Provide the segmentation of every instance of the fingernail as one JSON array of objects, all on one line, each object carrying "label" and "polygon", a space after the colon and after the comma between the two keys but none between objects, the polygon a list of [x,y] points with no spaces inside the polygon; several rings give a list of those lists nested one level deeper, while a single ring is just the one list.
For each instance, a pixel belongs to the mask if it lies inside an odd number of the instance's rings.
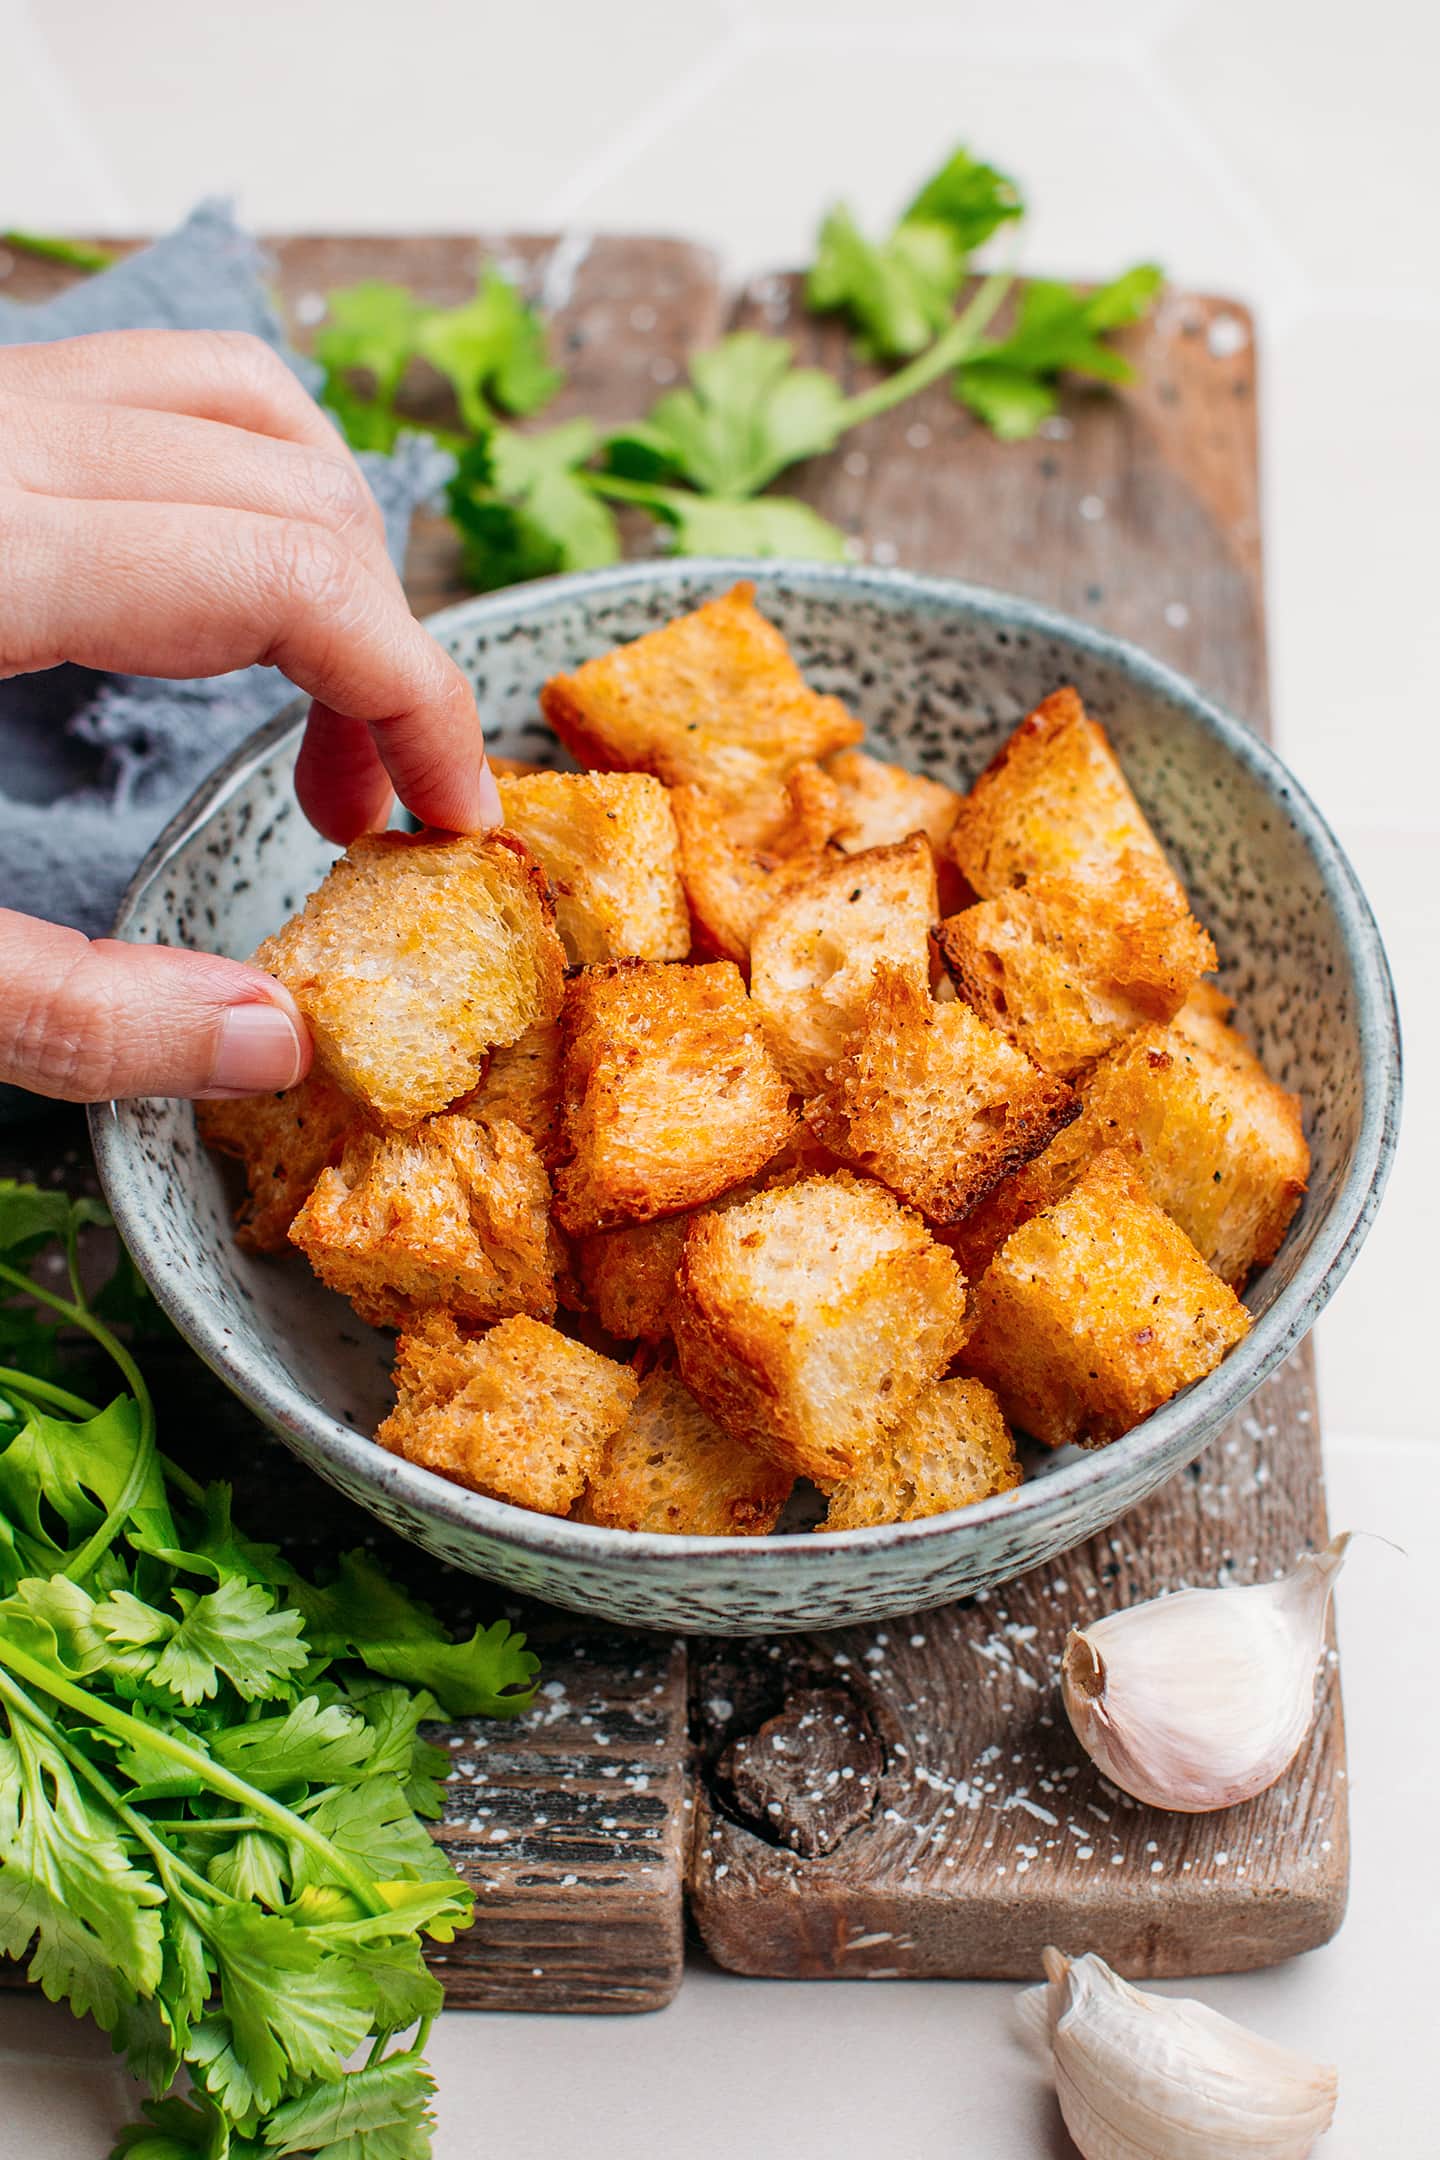
[{"label": "fingernail", "polygon": [[274,1004],[254,1002],[230,1008],[222,1018],[211,1083],[215,1090],[252,1093],[287,1090],[300,1077],[305,1051],[295,1026],[288,1014]]},{"label": "fingernail", "polygon": [[502,825],[505,820],[496,782],[487,759],[483,759],[478,780],[478,802],[482,827],[492,827]]}]

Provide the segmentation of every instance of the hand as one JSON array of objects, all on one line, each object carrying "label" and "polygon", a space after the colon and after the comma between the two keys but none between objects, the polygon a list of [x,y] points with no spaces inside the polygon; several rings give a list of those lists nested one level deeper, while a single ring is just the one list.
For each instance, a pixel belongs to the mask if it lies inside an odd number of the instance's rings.
[{"label": "hand", "polygon": [[[500,822],[472,692],[460,671],[412,617],[386,553],[380,512],[349,450],[285,365],[260,341],[243,335],[153,331],[109,333],[0,352],[0,678],[72,661],[88,667],[179,679],[274,664],[313,698],[295,778],[302,808],[324,836],[342,844],[387,822],[394,792],[424,823],[464,832]],[[216,1095],[285,1088],[304,1074],[311,1054],[305,1027],[286,991],[258,970],[213,956],[98,940],[0,910],[0,1079],[72,1101],[141,1094]]]}]

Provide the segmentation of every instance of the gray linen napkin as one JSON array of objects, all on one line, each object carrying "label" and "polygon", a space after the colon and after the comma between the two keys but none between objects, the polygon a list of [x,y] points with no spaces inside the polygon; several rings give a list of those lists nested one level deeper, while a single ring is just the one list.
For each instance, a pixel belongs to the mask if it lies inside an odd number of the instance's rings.
[{"label": "gray linen napkin", "polygon": [[[148,844],[210,768],[295,694],[275,669],[255,667],[210,680],[166,681],[64,668],[0,683],[0,904],[98,933],[108,928],[125,885]],[[37,306],[0,299],[0,344],[39,342],[105,329],[164,327],[245,330],[266,339],[314,392],[320,371],[290,348],[264,288],[265,261],[258,243],[236,225],[228,204],[203,202],[177,230],[148,248]],[[451,461],[423,437],[404,438],[392,457],[364,454],[360,461],[382,509],[392,559],[402,560],[413,509],[443,483]],[[26,1099],[0,1087],[0,1119]]]}]

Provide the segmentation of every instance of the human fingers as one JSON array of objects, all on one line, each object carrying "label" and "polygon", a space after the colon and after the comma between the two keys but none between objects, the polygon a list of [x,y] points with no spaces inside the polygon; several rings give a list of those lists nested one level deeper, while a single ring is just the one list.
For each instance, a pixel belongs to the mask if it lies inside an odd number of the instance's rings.
[{"label": "human fingers", "polygon": [[179,504],[77,502],[14,492],[0,503],[0,561],[7,605],[0,615],[0,676],[71,661],[102,669],[169,677],[211,676],[254,663],[276,666],[329,711],[366,724],[398,795],[421,821],[452,831],[474,831],[498,820],[473,693],[457,666],[414,619],[397,588],[384,585],[335,534],[303,521]]},{"label": "human fingers", "polygon": [[291,996],[278,982],[252,967],[213,955],[106,939],[94,941],[61,926],[0,909],[0,1080],[67,1101],[96,1101],[133,1096],[228,1096],[285,1089],[304,1076],[312,1056],[307,1031]]}]

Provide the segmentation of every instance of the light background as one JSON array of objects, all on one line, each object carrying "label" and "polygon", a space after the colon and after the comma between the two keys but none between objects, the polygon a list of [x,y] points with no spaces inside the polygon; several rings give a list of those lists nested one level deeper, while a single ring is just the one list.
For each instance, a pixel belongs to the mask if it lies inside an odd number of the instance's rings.
[{"label": "light background", "polygon": [[[1341,1600],[1357,1836],[1352,1914],[1338,1943],[1288,1971],[1205,1987],[1207,1998],[1343,2065],[1344,2106],[1326,2155],[1415,2156],[1435,2150],[1421,2003],[1440,1947],[1440,1899],[1427,1804],[1440,1756],[1427,1718],[1440,1530],[1440,1448],[1433,1388],[1440,1091],[1440,790],[1436,506],[1440,499],[1439,12],[1423,0],[1087,0],[955,0],[946,8],[853,0],[532,0],[532,4],[148,0],[0,0],[0,225],[136,232],[171,224],[204,192],[233,191],[249,221],[267,229],[587,228],[677,232],[714,244],[737,276],[805,260],[821,206],[838,192],[879,225],[956,140],[1018,174],[1030,200],[1027,267],[1090,276],[1155,256],[1177,282],[1235,293],[1259,310],[1272,665],[1280,746],[1338,829],[1374,899],[1397,977],[1407,1041],[1409,1114],[1385,1212],[1317,1334],[1335,1520],[1390,1531],[1411,1557],[1364,1552]],[[441,2160],[487,2150],[537,2160],[571,2151],[725,2153],[1014,2160],[1051,2151],[1043,2093],[1008,2037],[1008,1989],[947,1986],[768,1988],[695,1972],[672,2011],[641,2022],[447,2019],[436,2050],[445,2081]],[[108,2070],[63,2014],[30,2005],[0,2009],[0,2078],[18,2102],[0,2152],[89,2160],[114,2097]]]}]

